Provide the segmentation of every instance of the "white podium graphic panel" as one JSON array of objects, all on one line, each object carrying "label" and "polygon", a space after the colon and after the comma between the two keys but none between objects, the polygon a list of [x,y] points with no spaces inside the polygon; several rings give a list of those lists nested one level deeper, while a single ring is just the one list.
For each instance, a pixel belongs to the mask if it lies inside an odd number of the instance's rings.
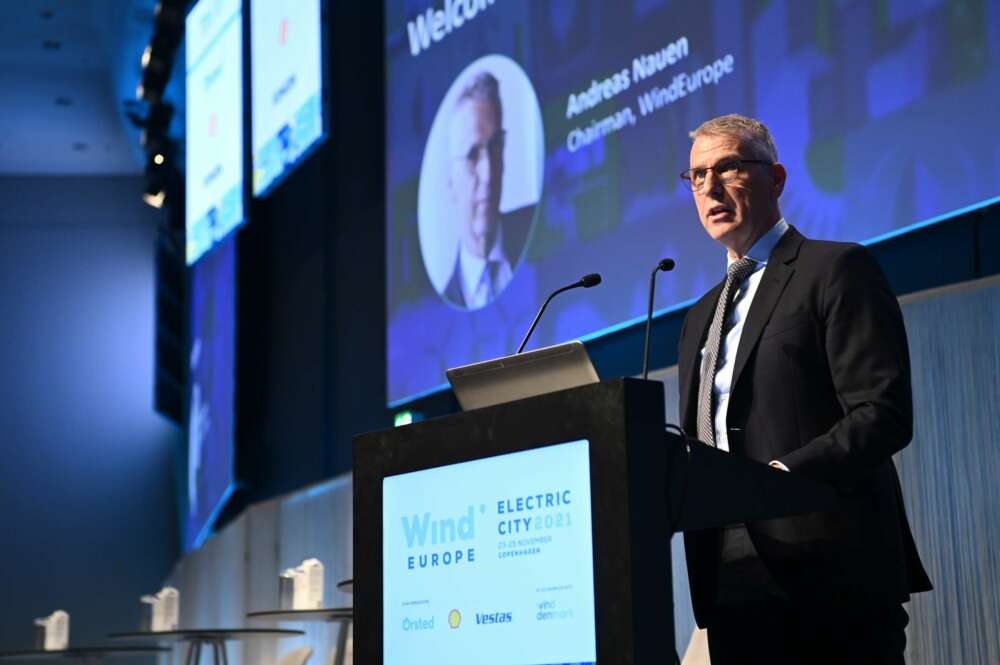
[{"label": "white podium graphic panel", "polygon": [[384,478],[383,485],[383,580],[384,662],[388,665],[426,664],[545,665],[556,663],[590,663],[596,660],[589,442],[582,440]]}]

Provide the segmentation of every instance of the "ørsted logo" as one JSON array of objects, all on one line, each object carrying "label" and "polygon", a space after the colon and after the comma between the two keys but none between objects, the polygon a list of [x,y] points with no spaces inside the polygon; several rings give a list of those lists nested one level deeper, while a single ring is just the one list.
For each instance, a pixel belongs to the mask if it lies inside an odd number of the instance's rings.
[{"label": "\u00f8rsted logo", "polygon": [[434,629],[434,616],[428,617],[404,617],[402,624],[402,629],[407,632],[416,631],[425,631]]},{"label": "\u00f8rsted logo", "polygon": [[512,612],[508,611],[504,612],[482,613],[476,613],[476,621],[477,625],[503,624],[512,622]]}]

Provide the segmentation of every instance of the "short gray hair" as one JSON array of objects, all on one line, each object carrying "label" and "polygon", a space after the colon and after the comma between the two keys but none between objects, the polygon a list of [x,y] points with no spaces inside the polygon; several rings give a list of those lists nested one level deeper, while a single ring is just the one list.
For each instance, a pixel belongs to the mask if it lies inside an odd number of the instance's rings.
[{"label": "short gray hair", "polygon": [[755,158],[764,160],[774,163],[778,161],[777,149],[768,127],[758,120],[738,114],[727,114],[708,120],[688,134],[692,140],[704,135],[714,135],[736,136],[746,143]]},{"label": "short gray hair", "polygon": [[499,94],[499,83],[495,76],[485,70],[475,75],[471,81],[462,88],[454,104],[456,109],[466,101],[479,101],[489,104],[496,112],[498,124],[502,126],[502,106]]}]

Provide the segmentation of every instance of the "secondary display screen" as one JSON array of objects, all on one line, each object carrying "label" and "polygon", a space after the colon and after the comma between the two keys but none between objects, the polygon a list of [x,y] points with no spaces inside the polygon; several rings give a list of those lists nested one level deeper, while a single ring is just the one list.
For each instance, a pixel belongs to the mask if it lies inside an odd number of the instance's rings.
[{"label": "secondary display screen", "polygon": [[185,169],[186,262],[192,264],[245,221],[243,171],[243,108],[242,17],[241,0],[200,0],[187,16],[185,37],[186,77],[186,161]]},{"label": "secondary display screen", "polygon": [[548,665],[558,663],[594,663],[596,659],[593,553],[590,486],[589,441],[581,440],[384,478],[383,483],[383,662],[389,665],[455,664],[508,665]]},{"label": "secondary display screen", "polygon": [[184,546],[186,551],[198,546],[208,534],[216,517],[228,498],[234,481],[235,333],[235,265],[236,257],[235,238],[230,238],[192,268],[189,353],[188,436],[187,509],[184,534]]},{"label": "secondary display screen", "polygon": [[263,195],[291,170],[322,137],[324,132],[323,113],[322,17],[320,0],[251,0],[251,41],[253,189],[254,196]]},{"label": "secondary display screen", "polygon": [[1000,107],[1000,4],[951,1],[828,2],[712,0],[706,2],[486,0],[387,0],[386,9],[387,400],[393,405],[443,386],[446,368],[513,353],[546,294],[593,271],[604,275],[601,287],[568,293],[553,300],[532,338],[532,348],[596,334],[645,315],[649,274],[662,256],[676,259],[677,269],[657,280],[657,308],[682,307],[724,278],[726,253],[701,229],[690,188],[678,177],[689,165],[690,131],[711,117],[736,112],[768,123],[789,176],[780,202],[786,219],[808,237],[867,242],[1000,196],[1000,147],[995,126]]}]

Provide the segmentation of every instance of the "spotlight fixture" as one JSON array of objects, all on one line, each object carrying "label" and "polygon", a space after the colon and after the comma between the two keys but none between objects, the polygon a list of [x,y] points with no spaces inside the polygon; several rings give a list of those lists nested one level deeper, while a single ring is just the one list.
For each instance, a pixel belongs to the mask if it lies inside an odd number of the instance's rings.
[{"label": "spotlight fixture", "polygon": [[142,198],[145,203],[150,206],[157,209],[161,209],[164,204],[166,196],[165,191],[161,190],[154,193],[148,191],[144,192]]},{"label": "spotlight fixture", "polygon": [[[166,199],[169,182],[169,175],[166,170],[166,167],[155,165],[155,157],[153,157],[147,165],[146,172],[146,185],[144,189],[142,197],[144,202],[152,207],[159,209],[163,207]],[[163,157],[158,152],[157,156]]]},{"label": "spotlight fixture", "polygon": [[182,178],[179,185],[179,173],[174,166],[177,147],[168,134],[174,108],[163,100],[177,51],[183,36],[185,11],[189,0],[159,0],[155,6],[151,38],[140,55],[141,70],[135,92],[136,100],[124,101],[125,114],[136,128],[141,130],[140,142],[146,155],[146,186],[142,195],[143,201],[154,208],[174,208],[167,205],[167,198],[183,202]]}]

